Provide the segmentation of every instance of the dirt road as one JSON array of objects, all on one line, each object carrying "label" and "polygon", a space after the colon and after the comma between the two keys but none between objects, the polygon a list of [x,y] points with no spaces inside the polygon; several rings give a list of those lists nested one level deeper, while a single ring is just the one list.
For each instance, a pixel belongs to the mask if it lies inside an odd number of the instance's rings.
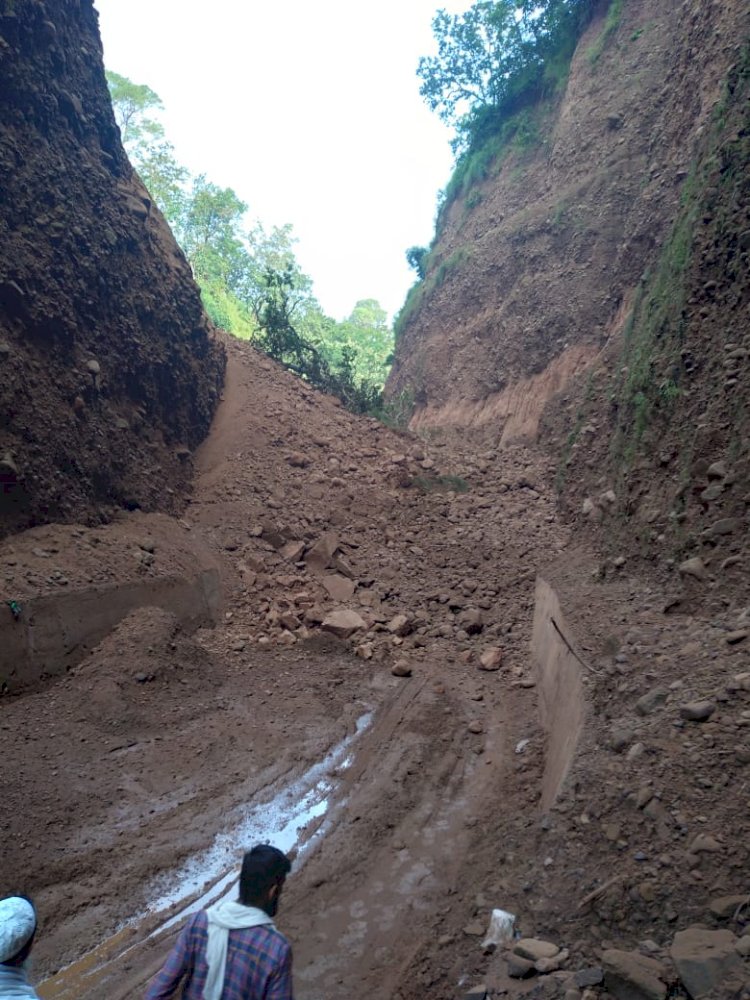
[{"label": "dirt road", "polygon": [[[723,856],[702,854],[700,878],[681,879],[678,858],[663,860],[687,836],[660,815],[652,822],[627,797],[648,781],[669,815],[668,786],[692,835],[710,799],[712,821],[733,810],[722,785],[669,784],[682,768],[683,730],[666,733],[660,716],[631,714],[633,701],[666,673],[675,687],[660,706],[715,680],[708,622],[665,623],[658,596],[623,573],[602,584],[592,554],[567,547],[567,530],[556,520],[548,459],[528,448],[497,450],[490,438],[408,437],[347,413],[240,344],[231,347],[226,393],[210,437],[197,455],[194,498],[182,522],[133,515],[104,528],[80,529],[75,547],[61,544],[66,528],[5,542],[0,557],[8,587],[57,592],[37,566],[59,567],[70,589],[97,586],[92,561],[108,571],[101,600],[112,600],[113,584],[188,573],[191,550],[215,567],[222,585],[215,626],[192,629],[174,606],[136,606],[89,651],[73,650],[70,670],[3,700],[5,889],[32,891],[44,920],[35,959],[45,998],[136,998],[176,932],[148,937],[166,919],[152,909],[176,885],[185,897],[237,862],[242,844],[214,840],[246,823],[249,812],[276,823],[276,803],[306,794],[306,777],[343,740],[352,739],[345,755],[326,762],[322,796],[298,836],[303,847],[278,923],[294,942],[298,995],[305,1000],[342,997],[448,997],[480,980],[511,989],[501,957],[484,955],[479,945],[493,906],[517,913],[522,931],[565,941],[573,962],[593,961],[604,937],[659,936],[667,895],[687,913],[702,912],[708,885],[736,888],[748,841],[736,840]],[[580,700],[591,706],[574,770],[552,809],[542,805],[547,744],[539,724],[537,670],[530,653],[536,576],[544,566],[564,597],[565,626],[581,664]],[[712,743],[700,758],[705,783],[725,774],[733,796],[747,789],[741,686],[711,724]],[[618,714],[628,714],[629,740],[647,749],[626,759],[608,749],[609,731]],[[610,876],[615,862],[623,882],[598,900],[599,916],[571,907]],[[743,653],[725,644],[727,681],[740,670]],[[678,654],[689,632],[694,646],[688,684]],[[500,670],[480,670],[482,655],[500,649]],[[635,846],[649,842],[660,862],[635,860]],[[360,617],[356,624],[327,619],[342,608]],[[629,663],[648,657],[650,674],[634,676]],[[215,844],[212,865],[185,870]],[[99,947],[83,965],[52,973]],[[729,607],[722,628],[736,624],[737,610]],[[635,841],[629,824],[650,824]]]}]

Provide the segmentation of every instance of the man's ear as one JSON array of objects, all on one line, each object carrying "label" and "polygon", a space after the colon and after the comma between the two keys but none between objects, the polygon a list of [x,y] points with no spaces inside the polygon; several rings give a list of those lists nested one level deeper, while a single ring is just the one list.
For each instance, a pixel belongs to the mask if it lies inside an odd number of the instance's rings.
[{"label": "man's ear", "polygon": [[276,900],[279,896],[283,887],[283,882],[275,882],[269,891],[269,899]]}]

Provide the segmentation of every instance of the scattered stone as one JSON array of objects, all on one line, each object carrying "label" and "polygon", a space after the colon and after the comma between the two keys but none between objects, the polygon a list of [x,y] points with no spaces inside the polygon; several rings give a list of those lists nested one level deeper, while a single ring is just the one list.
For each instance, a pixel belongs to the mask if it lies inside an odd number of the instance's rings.
[{"label": "scattered stone", "polygon": [[728,929],[708,930],[698,927],[692,927],[676,933],[670,952],[673,961],[684,986],[694,1000],[709,993],[721,984],[726,977],[741,968],[741,960],[735,948],[736,938]]},{"label": "scattered stone", "polygon": [[737,518],[725,518],[716,522],[708,528],[702,533],[704,538],[709,540],[720,537],[732,534],[740,530],[742,526],[741,520]]},{"label": "scattered stone", "polygon": [[366,628],[366,624],[359,614],[351,610],[345,609],[339,609],[328,614],[324,619],[321,626],[322,629],[340,638],[345,639],[349,637],[357,631]]},{"label": "scattered stone", "polygon": [[578,989],[600,985],[603,981],[604,977],[604,970],[600,967],[589,967],[578,971],[573,978],[575,984]]},{"label": "scattered stone", "polygon": [[712,899],[709,903],[709,910],[717,919],[730,919],[742,908],[750,906],[750,895],[731,895]]},{"label": "scattered stone", "polygon": [[488,647],[480,656],[478,665],[478,669],[489,672],[496,671],[500,669],[502,663],[503,655],[502,650],[498,647]]},{"label": "scattered stone", "polygon": [[403,659],[399,659],[391,666],[391,674],[396,677],[401,677],[403,678],[412,676],[412,668],[409,662]]},{"label": "scattered stone", "polygon": [[468,635],[476,635],[482,632],[484,626],[484,622],[482,614],[480,610],[474,608],[465,610],[459,617],[459,622]]},{"label": "scattered stone", "polygon": [[532,962],[545,958],[553,958],[560,952],[560,948],[553,943],[539,939],[531,938],[525,938],[516,942],[513,948],[514,953]]},{"label": "scattered stone", "polygon": [[609,742],[611,748],[616,752],[622,752],[632,740],[633,734],[631,729],[621,723],[614,723],[610,731]]},{"label": "scattered stone", "polygon": [[678,570],[681,575],[691,577],[701,581],[707,581],[709,576],[708,571],[703,561],[700,557],[694,557],[685,561],[679,565]]},{"label": "scattered stone", "polygon": [[324,576],[321,582],[323,586],[331,598],[336,602],[343,603],[351,599],[356,589],[356,583],[348,578],[339,574]]},{"label": "scattered stone", "polygon": [[403,614],[397,614],[386,626],[387,631],[394,635],[403,637],[409,634],[412,630],[412,623],[410,618]]},{"label": "scattered stone", "polygon": [[701,833],[695,837],[689,848],[689,853],[695,855],[702,853],[720,853],[722,850],[722,846],[716,839],[709,835]]},{"label": "scattered stone", "polygon": [[702,722],[707,720],[712,716],[716,709],[715,703],[708,701],[701,701],[685,704],[680,707],[680,717],[688,721]]},{"label": "scattered stone", "polygon": [[618,1000],[664,1000],[667,993],[667,987],[664,981],[666,977],[664,967],[657,961],[635,952],[627,952],[611,949],[602,953],[602,965],[604,973],[604,986]]},{"label": "scattered stone", "polygon": [[534,963],[512,952],[508,957],[507,962],[507,972],[509,977],[515,979],[522,979],[531,975],[535,972]]},{"label": "scattered stone", "polygon": [[320,538],[308,551],[305,556],[305,561],[309,569],[315,572],[322,572],[329,567],[333,558],[339,546],[339,537],[333,532],[329,531],[324,533]]},{"label": "scattered stone", "polygon": [[296,562],[300,561],[304,553],[306,547],[304,542],[296,540],[291,540],[283,545],[279,551],[281,556],[285,559],[291,562]]},{"label": "scattered stone", "polygon": [[485,932],[485,928],[484,924],[478,921],[473,921],[465,926],[462,932],[468,936],[479,937],[483,937]]},{"label": "scattered stone", "polygon": [[545,975],[558,971],[565,963],[569,957],[569,950],[563,949],[554,956],[550,958],[546,958],[538,959],[535,963],[535,970],[539,973]]},{"label": "scattered stone", "polygon": [[656,688],[642,696],[636,703],[636,710],[639,715],[646,716],[652,714],[660,707],[665,704],[669,694],[668,690],[661,688]]}]

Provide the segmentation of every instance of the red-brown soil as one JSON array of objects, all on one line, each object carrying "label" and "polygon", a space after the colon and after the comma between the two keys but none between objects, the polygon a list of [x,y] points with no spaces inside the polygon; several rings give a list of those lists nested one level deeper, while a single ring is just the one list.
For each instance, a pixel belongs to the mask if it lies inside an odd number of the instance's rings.
[{"label": "red-brown soil", "polygon": [[[748,689],[734,679],[747,665],[747,640],[725,641],[747,621],[735,605],[710,619],[663,616],[661,596],[625,568],[616,581],[601,583],[593,554],[574,546],[555,516],[550,461],[532,449],[493,451],[469,436],[408,437],[347,413],[240,344],[230,347],[226,395],[209,438],[197,456],[196,494],[175,534],[210,549],[221,572],[225,600],[219,625],[189,635],[174,616],[154,607],[135,610],[75,668],[37,690],[3,700],[5,890],[32,890],[44,919],[35,959],[40,977],[96,947],[124,921],[138,916],[179,864],[233,825],[242,807],[291,782],[372,711],[324,827],[288,887],[279,923],[294,941],[299,997],[454,997],[460,984],[512,989],[501,955],[483,955],[473,924],[485,925],[494,906],[516,913],[522,929],[570,948],[569,971],[595,964],[609,940],[631,948],[650,938],[658,955],[676,928],[707,919],[709,898],[747,890],[748,822],[738,805],[748,797]],[[535,578],[542,569],[560,593],[564,631],[582,665],[583,729],[579,753],[553,806],[542,806],[547,743],[538,716],[538,672],[530,651]],[[315,620],[335,606],[304,559],[289,563],[278,548],[297,538],[309,550],[325,531],[336,531],[355,590],[347,604],[366,620],[361,635],[345,642],[321,631]],[[138,924],[124,938],[138,946],[88,979],[55,977],[43,988],[45,997],[137,997],[170,941],[139,942]],[[145,515],[127,515],[97,532],[113,552],[136,524],[140,538],[150,530]],[[678,705],[709,696],[719,707],[708,723],[681,723]],[[66,576],[86,579],[89,554],[84,544],[79,555],[66,548]],[[504,649],[498,672],[480,672],[477,658],[489,645]],[[667,690],[650,715],[639,715],[635,702],[657,686]],[[154,547],[159,572],[177,571],[165,542]],[[717,839],[713,854],[688,850],[699,832]],[[404,637],[388,632],[387,624],[401,612],[412,622]],[[389,669],[399,658],[409,662],[412,677],[395,678]],[[563,980],[548,975],[534,984],[553,996]],[[581,901],[615,875],[618,880],[581,909]],[[463,625],[480,620],[471,611],[481,612],[482,632],[469,635]],[[624,743],[612,749],[612,729],[625,730]]]}]

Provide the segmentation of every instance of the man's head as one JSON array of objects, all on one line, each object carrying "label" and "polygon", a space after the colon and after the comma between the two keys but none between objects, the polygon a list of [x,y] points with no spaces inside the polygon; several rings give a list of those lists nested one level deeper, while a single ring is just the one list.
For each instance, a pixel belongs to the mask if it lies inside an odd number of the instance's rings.
[{"label": "man's head", "polygon": [[265,911],[270,916],[274,916],[278,908],[279,897],[286,877],[291,869],[291,862],[283,852],[269,845],[257,845],[244,855],[239,882],[239,901],[246,906],[254,906]]},{"label": "man's head", "polygon": [[21,965],[25,960],[30,952],[37,924],[35,909],[30,900],[22,896],[12,896],[0,900],[0,964]]}]

